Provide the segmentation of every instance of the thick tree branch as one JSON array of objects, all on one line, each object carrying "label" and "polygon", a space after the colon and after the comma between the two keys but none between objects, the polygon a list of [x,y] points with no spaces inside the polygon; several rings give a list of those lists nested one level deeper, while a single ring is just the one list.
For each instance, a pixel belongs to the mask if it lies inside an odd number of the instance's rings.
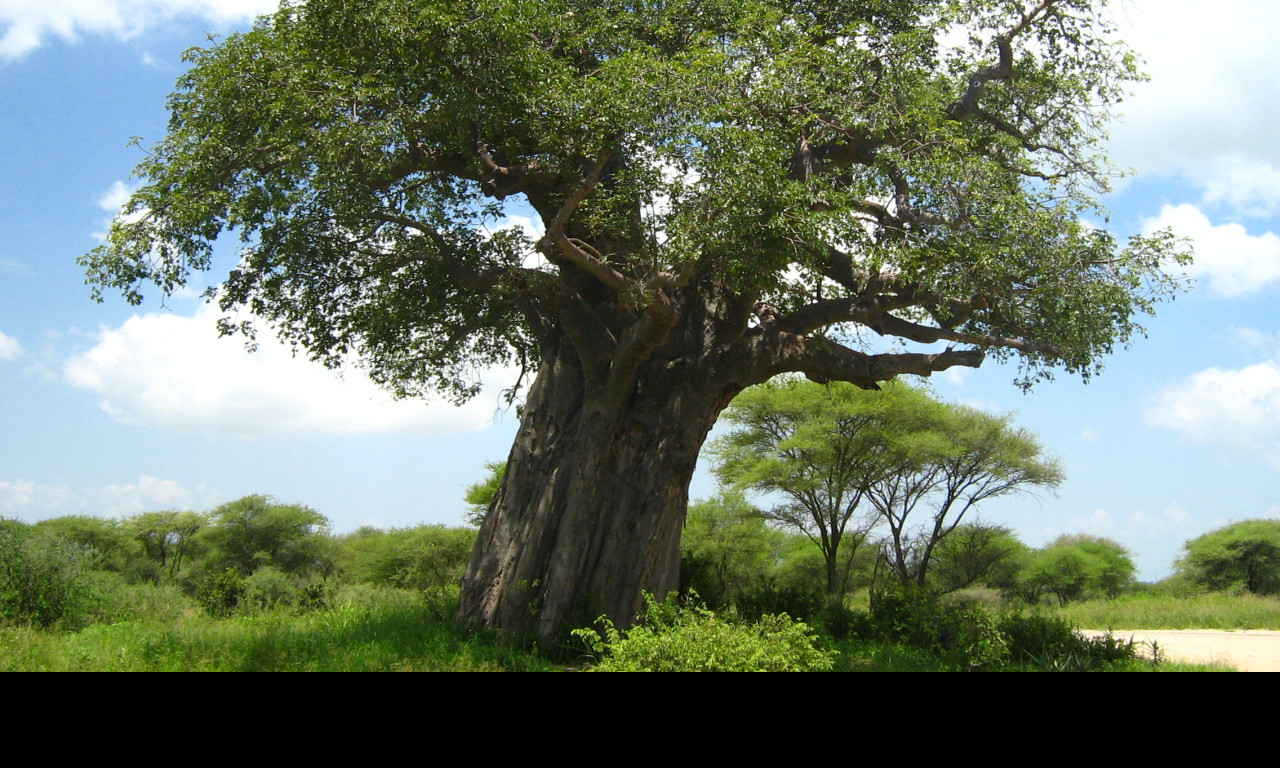
[{"label": "thick tree branch", "polygon": [[934,343],[940,341],[950,341],[982,347],[1000,347],[1012,349],[1025,353],[1035,353],[1060,358],[1065,356],[1065,352],[1057,346],[1020,338],[1005,336],[964,333],[944,328],[916,324],[886,313],[875,319],[863,324],[882,335],[893,336],[923,343]]},{"label": "thick tree branch", "polygon": [[987,82],[1009,80],[1014,75],[1012,42],[1016,37],[1032,25],[1036,19],[1049,10],[1058,0],[1041,0],[1038,4],[1021,14],[1020,22],[994,40],[999,58],[997,63],[979,70],[970,76],[966,93],[957,101],[952,103],[947,110],[948,117],[958,122],[964,122],[979,113],[980,101]]},{"label": "thick tree branch", "polygon": [[946,350],[940,353],[902,353],[868,354],[851,349],[828,339],[805,337],[773,330],[752,338],[756,359],[761,361],[757,371],[765,380],[780,373],[797,372],[816,382],[846,381],[865,389],[879,389],[878,383],[905,374],[927,376],[956,366],[979,367],[985,356],[981,349]]},{"label": "thick tree branch", "polygon": [[619,294],[623,294],[634,287],[633,282],[605,262],[604,257],[590,245],[580,239],[568,237],[567,232],[569,222],[578,207],[598,185],[604,169],[611,155],[610,150],[605,150],[590,173],[581,182],[578,187],[564,202],[553,219],[548,225],[544,236],[537,245],[549,258],[553,258],[557,252],[570,262],[579,267]]}]

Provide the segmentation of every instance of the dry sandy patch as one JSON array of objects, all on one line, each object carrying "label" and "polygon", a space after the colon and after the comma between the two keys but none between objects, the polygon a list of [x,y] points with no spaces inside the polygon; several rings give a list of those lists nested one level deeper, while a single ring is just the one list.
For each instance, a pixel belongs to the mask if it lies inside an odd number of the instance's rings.
[{"label": "dry sandy patch", "polygon": [[[1138,642],[1157,643],[1162,655],[1167,659],[1196,663],[1215,663],[1224,664],[1241,671],[1258,672],[1280,672],[1280,631],[1264,630],[1136,630],[1118,629],[1111,632],[1114,636],[1125,639],[1132,638]],[[1089,635],[1103,634],[1101,630],[1082,630]]]}]

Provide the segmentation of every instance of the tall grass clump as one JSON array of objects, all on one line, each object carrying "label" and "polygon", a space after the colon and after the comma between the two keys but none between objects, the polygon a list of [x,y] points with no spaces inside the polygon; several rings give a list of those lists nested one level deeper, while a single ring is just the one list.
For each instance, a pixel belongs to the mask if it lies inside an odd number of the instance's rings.
[{"label": "tall grass clump", "polygon": [[1174,595],[1154,593],[1137,593],[1110,600],[1092,600],[1069,605],[1056,610],[1055,614],[1078,626],[1096,628],[1155,629],[1280,629],[1280,597],[1247,594],[1209,593]]},{"label": "tall grass clump", "polygon": [[223,618],[193,613],[171,623],[131,621],[95,625],[76,633],[47,633],[18,628],[0,630],[0,671],[31,670],[169,671],[536,671],[553,669],[547,661],[533,654],[464,632],[452,621],[439,618],[449,607],[430,604],[412,593],[384,589],[342,596],[331,608],[302,613],[281,609],[261,610]]}]

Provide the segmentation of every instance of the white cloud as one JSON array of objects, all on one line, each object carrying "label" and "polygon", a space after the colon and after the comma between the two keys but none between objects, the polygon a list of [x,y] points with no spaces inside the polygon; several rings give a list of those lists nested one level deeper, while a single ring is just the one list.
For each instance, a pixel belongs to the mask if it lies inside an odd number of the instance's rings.
[{"label": "white cloud", "polygon": [[1280,334],[1268,333],[1250,328],[1234,326],[1230,328],[1231,340],[1238,346],[1251,352],[1256,353],[1260,352],[1269,356],[1280,354]]},{"label": "white cloud", "polygon": [[25,512],[33,512],[39,514],[64,507],[75,497],[68,489],[61,487],[43,486],[27,481],[0,481],[0,510],[7,515],[15,515]]},{"label": "white cloud", "polygon": [[202,507],[208,505],[197,503],[202,500],[207,503],[208,499],[202,485],[195,493],[172,480],[162,480],[149,476],[143,476],[137,482],[120,485],[110,485],[85,493],[95,510],[94,514],[116,517],[163,509]]},{"label": "white cloud", "polygon": [[1120,106],[1125,118],[1112,127],[1111,156],[1118,165],[1136,168],[1141,173],[1180,175],[1202,187],[1206,202],[1225,203],[1244,211],[1280,210],[1280,142],[1275,141],[1274,126],[1280,123],[1280,80],[1273,75],[1280,67],[1280,48],[1274,45],[1274,31],[1280,27],[1280,4],[1267,0],[1220,0],[1209,7],[1201,0],[1146,0],[1115,5],[1121,36],[1144,60],[1150,82],[1136,85],[1133,98]]},{"label": "white cloud", "polygon": [[934,375],[934,378],[940,379],[956,387],[964,387],[974,369],[962,367],[952,367]]},{"label": "white cloud", "polygon": [[[125,182],[117,180],[112,185],[97,201],[98,207],[112,215],[102,221],[103,230],[92,233],[94,238],[104,242],[107,238],[109,228],[127,203],[135,190],[129,187]],[[138,220],[145,214],[141,211],[124,218],[125,223]]]},{"label": "white cloud", "polygon": [[16,340],[0,331],[0,361],[9,360],[13,360],[21,354],[22,350],[21,346]]},{"label": "white cloud", "polygon": [[128,201],[133,191],[122,181],[116,180],[109,190],[98,200],[99,207],[108,212],[115,214],[119,212]]},{"label": "white cloud", "polygon": [[15,59],[37,48],[52,36],[74,41],[84,34],[99,34],[127,38],[167,20],[184,16],[221,23],[249,20],[258,15],[273,12],[278,6],[278,0],[0,0],[0,59]]},{"label": "white cloud", "polygon": [[1280,365],[1275,360],[1233,370],[1212,367],[1166,387],[1153,397],[1146,415],[1148,423],[1176,430],[1196,439],[1264,453],[1280,467]]},{"label": "white cloud", "polygon": [[64,485],[42,485],[28,481],[0,481],[0,512],[28,520],[36,520],[59,516],[84,514],[113,518],[130,516],[146,511],[174,508],[193,508],[204,509],[216,504],[217,498],[202,485],[193,491],[174,481],[144,475],[136,482],[95,488],[76,490]]},{"label": "white cloud", "polygon": [[443,402],[395,401],[357,370],[347,370],[344,377],[293,353],[268,332],[260,332],[258,352],[248,353],[239,339],[219,338],[214,326],[219,313],[211,305],[202,305],[193,318],[160,313],[133,317],[118,328],[100,330],[95,347],[65,362],[62,373],[69,383],[101,394],[101,408],[120,422],[180,430],[251,436],[309,433],[341,434],[407,432],[453,433],[483,428],[490,422],[498,406],[497,391],[514,383],[515,373],[501,370],[484,372],[486,390],[461,408]]},{"label": "white cloud", "polygon": [[1207,278],[1211,291],[1225,297],[1235,297],[1261,289],[1269,284],[1280,280],[1280,237],[1272,232],[1251,236],[1244,227],[1234,223],[1215,225],[1195,205],[1183,204],[1177,206],[1165,205],[1157,218],[1143,221],[1143,230],[1149,233],[1169,226],[1178,234],[1189,238],[1194,242],[1195,262],[1185,270],[1194,277]]}]

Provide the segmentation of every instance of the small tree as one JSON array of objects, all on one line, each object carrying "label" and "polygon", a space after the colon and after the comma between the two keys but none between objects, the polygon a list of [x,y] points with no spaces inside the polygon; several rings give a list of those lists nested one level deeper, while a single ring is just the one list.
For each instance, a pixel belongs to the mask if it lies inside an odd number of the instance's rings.
[{"label": "small tree", "polygon": [[0,518],[0,623],[25,624],[46,627],[72,619],[84,608],[92,593],[88,573],[96,558],[96,553],[82,545],[51,534],[43,533],[17,521]]},{"label": "small tree", "polygon": [[191,511],[167,510],[140,514],[126,521],[127,528],[141,545],[148,558],[155,562],[160,570],[156,574],[157,581],[167,568],[169,578],[175,577],[180,571],[183,563],[198,547],[196,534],[210,522],[203,514]]},{"label": "small tree", "polygon": [[471,485],[466,489],[464,500],[468,507],[467,511],[464,515],[464,520],[470,525],[481,526],[500,489],[506,472],[506,462],[487,462],[483,465],[488,473],[485,479]]},{"label": "small tree", "polygon": [[1040,592],[1053,594],[1061,604],[1094,597],[1115,597],[1132,584],[1136,569],[1126,548],[1113,540],[1084,534],[1061,536],[1032,556],[1024,576],[1029,586]]},{"label": "small tree", "polygon": [[475,540],[475,531],[468,528],[448,528],[444,526],[423,524],[415,527],[382,531],[361,530],[342,540],[341,547],[346,577],[351,580],[428,592],[435,592],[459,585]]},{"label": "small tree", "polygon": [[931,591],[943,594],[980,584],[1004,590],[1012,587],[1031,550],[1019,540],[1012,530],[1004,526],[988,525],[974,522],[958,525],[933,550],[934,563],[929,575]]},{"label": "small tree", "polygon": [[825,386],[793,379],[768,383],[745,391],[728,406],[723,417],[735,428],[710,446],[718,478],[732,487],[779,494],[785,501],[764,512],[765,516],[808,536],[822,553],[826,565],[825,586],[829,595],[843,594],[849,581],[848,564],[879,518],[863,501],[871,486],[883,478],[884,431],[900,414],[905,400],[915,399],[915,391],[902,385],[887,385],[882,395],[871,394],[851,385],[836,382]]},{"label": "small tree", "polygon": [[[1041,447],[1029,431],[1011,426],[1011,416],[993,416],[977,409],[929,401],[916,404],[900,426],[891,425],[884,438],[885,470],[881,480],[868,487],[868,497],[889,530],[881,548],[885,559],[902,584],[924,588],[938,546],[951,535],[977,505],[989,499],[1060,485],[1064,475],[1055,461],[1041,457]],[[925,509],[928,516],[922,523],[919,519]]]},{"label": "small tree", "polygon": [[[841,555],[842,546],[856,549],[879,523],[889,530],[882,547],[885,560],[901,584],[923,587],[936,547],[961,524],[972,509],[985,500],[1038,487],[1055,487],[1063,477],[1055,462],[1041,458],[1039,445],[1027,431],[1010,427],[1010,417],[995,417],[971,408],[948,405],[909,385],[894,382],[875,392],[840,383],[825,385],[793,380],[748,389],[727,408],[724,418],[738,427],[713,445],[717,473],[725,483],[781,495],[785,501],[765,514],[808,535],[823,553],[827,567],[827,592],[840,595],[847,586],[853,550]],[[925,508],[930,511],[926,522],[917,522]]]},{"label": "small tree", "polygon": [[1188,541],[1185,545],[1186,555],[1179,562],[1179,569],[1189,575],[1192,580],[1213,590],[1242,589],[1254,594],[1267,595],[1280,594],[1280,520],[1258,519],[1231,524]]},{"label": "small tree", "polygon": [[683,593],[692,589],[713,608],[728,604],[742,591],[758,586],[772,574],[777,565],[784,537],[781,532],[768,526],[762,513],[749,503],[741,492],[730,489],[709,499],[697,501],[690,506],[682,538],[681,587]]},{"label": "small tree", "polygon": [[53,518],[34,523],[33,529],[83,547],[96,553],[96,569],[125,573],[141,555],[137,543],[131,539],[127,523],[116,520],[86,515],[77,515]]},{"label": "small tree", "polygon": [[262,565],[269,565],[284,573],[296,576],[325,570],[326,546],[329,522],[323,515],[303,505],[284,505],[265,495],[251,495],[218,507],[210,514],[213,524],[204,531],[204,538],[213,550],[210,556],[214,568],[233,568],[246,576]]}]

